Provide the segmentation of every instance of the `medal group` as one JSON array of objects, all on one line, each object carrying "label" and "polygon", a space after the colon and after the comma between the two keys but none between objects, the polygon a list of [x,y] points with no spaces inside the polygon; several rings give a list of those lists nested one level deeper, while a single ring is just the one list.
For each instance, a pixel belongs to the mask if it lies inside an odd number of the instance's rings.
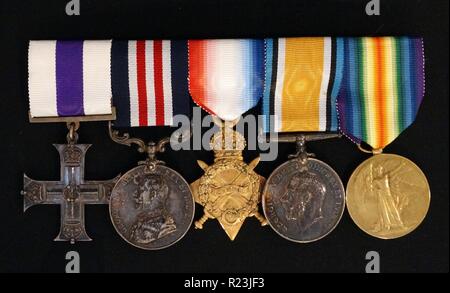
[{"label": "medal group", "polygon": [[[91,241],[85,229],[84,208],[85,204],[108,204],[113,225],[122,238],[135,247],[150,250],[166,248],[180,240],[193,225],[195,202],[203,207],[203,216],[194,222],[195,229],[203,229],[208,219],[216,219],[230,239],[234,240],[246,218],[254,217],[264,226],[269,224],[276,233],[288,240],[300,243],[316,241],[328,235],[338,224],[346,207],[357,226],[370,235],[383,239],[392,239],[406,235],[418,227],[425,217],[430,203],[430,191],[426,177],[414,163],[398,155],[383,153],[383,149],[414,121],[424,95],[424,55],[422,39],[406,37],[372,37],[350,38],[318,37],[308,38],[187,40],[87,41],[30,41],[28,61],[29,81],[30,123],[65,122],[68,128],[67,143],[54,145],[60,154],[61,172],[60,181],[36,181],[24,175],[24,209],[41,204],[58,204],[61,209],[61,226],[57,241]],[[190,184],[156,157],[172,142],[170,138],[147,142],[124,132],[131,127],[174,126],[174,116],[191,114],[190,99],[211,115],[219,130],[211,137],[210,146],[214,153],[214,162],[209,165],[202,161],[197,162],[205,174]],[[110,138],[116,143],[136,148],[147,157],[123,175],[107,181],[89,181],[84,178],[85,155],[90,145],[77,143],[80,122],[108,121]],[[253,171],[260,162],[259,157],[246,164],[241,153],[246,147],[245,137],[234,128],[243,114],[258,105],[263,118],[262,139],[270,139],[273,132],[275,141],[295,143],[297,150],[266,179]],[[305,150],[309,141],[342,137],[350,139],[360,150],[374,155],[356,167],[345,189],[335,170]],[[180,140],[190,139],[189,135],[180,133]],[[261,202],[263,214],[258,210]]]}]

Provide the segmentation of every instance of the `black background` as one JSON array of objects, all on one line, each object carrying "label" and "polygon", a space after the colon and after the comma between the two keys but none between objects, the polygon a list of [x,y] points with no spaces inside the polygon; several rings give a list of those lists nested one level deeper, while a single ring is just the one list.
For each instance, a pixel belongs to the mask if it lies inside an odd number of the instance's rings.
[{"label": "black background", "polygon": [[[381,0],[381,16],[368,17],[365,13],[366,0],[289,1],[271,0],[156,0],[81,0],[81,16],[65,16],[66,0],[14,1],[1,0],[0,6],[0,272],[64,272],[66,252],[74,249],[81,254],[81,272],[363,272],[366,264],[365,255],[368,250],[377,250],[381,256],[381,271],[386,272],[448,272],[449,209],[448,84],[448,0],[411,1]],[[64,124],[30,125],[27,118],[27,41],[31,39],[125,39],[306,36],[389,35],[416,35],[425,37],[426,65],[426,96],[416,122],[384,151],[403,155],[417,163],[428,177],[432,192],[431,208],[423,224],[413,233],[397,240],[385,241],[367,236],[355,226],[346,212],[336,230],[325,238],[312,244],[301,245],[285,241],[268,227],[261,228],[255,219],[247,219],[234,243],[229,241],[217,222],[210,220],[202,231],[192,229],[180,242],[166,250],[151,252],[137,250],[123,241],[111,225],[107,206],[87,206],[86,211],[87,232],[95,241],[73,245],[53,242],[59,228],[59,208],[55,206],[37,206],[23,214],[21,194],[23,172],[36,179],[57,180],[59,175],[59,157],[51,143],[63,143],[66,133]],[[86,179],[108,179],[133,167],[142,157],[133,149],[117,145],[109,140],[105,123],[82,124],[79,143],[93,143],[86,157]],[[333,166],[345,183],[357,165],[367,157],[346,139],[309,144],[309,150],[315,152],[319,158]],[[197,151],[169,152],[159,156],[191,182],[201,176],[201,169],[196,164],[197,159],[212,162],[212,153]],[[293,145],[281,145],[277,161],[260,163],[256,171],[266,177],[295,150]],[[155,139],[170,133],[170,129],[146,129],[139,131],[142,136]],[[248,161],[257,156],[257,152],[245,152]],[[201,208],[197,206],[197,217],[201,216]]]}]

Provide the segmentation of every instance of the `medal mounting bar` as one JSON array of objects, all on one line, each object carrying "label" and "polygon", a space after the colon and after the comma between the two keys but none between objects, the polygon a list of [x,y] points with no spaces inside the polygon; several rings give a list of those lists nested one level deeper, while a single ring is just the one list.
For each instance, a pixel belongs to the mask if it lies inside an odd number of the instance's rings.
[{"label": "medal mounting bar", "polygon": [[111,107],[111,114],[94,115],[80,116],[53,117],[33,117],[31,116],[31,112],[29,112],[29,122],[32,123],[57,123],[61,122],[66,123],[75,123],[86,122],[105,121],[109,121],[116,120],[116,111],[115,107]]},{"label": "medal mounting bar", "polygon": [[145,164],[150,167],[159,164],[163,164],[165,163],[156,159],[156,153],[164,153],[166,144],[170,142],[170,137],[166,137],[162,139],[157,143],[153,141],[149,141],[148,143],[141,139],[132,137],[129,133],[125,133],[121,134],[119,130],[113,130],[111,120],[108,124],[108,129],[110,138],[116,143],[127,146],[131,147],[133,144],[138,146],[138,153],[146,153],[148,157],[145,161],[139,162],[139,166]]},{"label": "medal mounting bar", "polygon": [[[166,137],[160,140],[156,143],[153,141],[149,141],[147,144],[143,139],[131,137],[130,133],[125,133],[121,134],[119,130],[114,130],[113,125],[111,121],[109,121],[108,126],[109,135],[112,140],[116,143],[131,147],[134,143],[134,145],[138,146],[138,153],[147,153],[147,160],[139,162],[139,165],[146,165],[150,167],[154,166],[158,164],[164,164],[164,162],[156,159],[156,154],[165,152],[165,148],[167,144],[171,142],[171,137]],[[189,139],[192,133],[189,130],[189,133],[178,133],[177,143],[181,143]]]},{"label": "medal mounting bar", "polygon": [[260,133],[258,140],[261,142],[265,142],[292,143],[296,143],[296,152],[288,156],[291,159],[296,158],[305,159],[305,160],[309,157],[314,157],[315,154],[306,152],[306,142],[315,141],[338,138],[342,137],[342,134],[337,132],[324,133],[318,132],[306,132],[304,133],[298,132],[294,133],[287,133],[272,135],[269,134],[267,135]]}]

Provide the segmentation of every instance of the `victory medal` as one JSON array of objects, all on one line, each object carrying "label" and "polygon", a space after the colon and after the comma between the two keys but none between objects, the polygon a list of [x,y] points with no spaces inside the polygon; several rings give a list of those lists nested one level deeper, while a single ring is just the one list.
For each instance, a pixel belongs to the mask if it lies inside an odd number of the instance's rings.
[{"label": "victory medal", "polygon": [[347,205],[351,216],[357,225],[364,231],[372,236],[384,239],[391,239],[403,236],[413,231],[425,219],[430,202],[430,189],[426,178],[422,171],[411,161],[401,156],[392,154],[376,154],[358,166],[351,176],[347,186]]},{"label": "victory medal", "polygon": [[[394,239],[405,235],[416,229],[426,216],[430,202],[430,189],[426,178],[422,171],[411,161],[398,155],[382,153],[383,149],[414,121],[424,94],[424,64],[423,45],[421,39],[402,37],[385,37],[383,38],[348,38],[343,40],[344,49],[342,57],[345,63],[341,90],[339,94],[338,103],[342,132],[359,146],[361,150],[375,155],[358,166],[351,176],[347,186],[347,206],[350,215],[358,227],[372,236],[383,239]],[[362,141],[372,147],[372,151],[367,151],[361,147]],[[351,75],[350,70],[354,71]]]}]

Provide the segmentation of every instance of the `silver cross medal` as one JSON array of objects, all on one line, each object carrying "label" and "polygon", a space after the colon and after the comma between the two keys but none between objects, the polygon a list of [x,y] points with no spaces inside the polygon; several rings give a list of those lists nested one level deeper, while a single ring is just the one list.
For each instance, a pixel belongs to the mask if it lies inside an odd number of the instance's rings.
[{"label": "silver cross medal", "polygon": [[101,181],[86,181],[84,177],[85,155],[91,144],[76,144],[78,137],[76,131],[79,125],[78,123],[68,123],[69,133],[67,138],[68,144],[54,144],[59,153],[61,166],[60,177],[60,181],[39,181],[31,179],[24,173],[24,189],[22,192],[24,199],[24,211],[35,205],[48,204],[53,204],[60,205],[61,210],[60,231],[54,241],[69,241],[73,244],[77,241],[92,241],[86,232],[85,227],[84,209],[86,204],[109,204],[109,200],[112,189],[119,178],[119,176],[111,180]]}]

